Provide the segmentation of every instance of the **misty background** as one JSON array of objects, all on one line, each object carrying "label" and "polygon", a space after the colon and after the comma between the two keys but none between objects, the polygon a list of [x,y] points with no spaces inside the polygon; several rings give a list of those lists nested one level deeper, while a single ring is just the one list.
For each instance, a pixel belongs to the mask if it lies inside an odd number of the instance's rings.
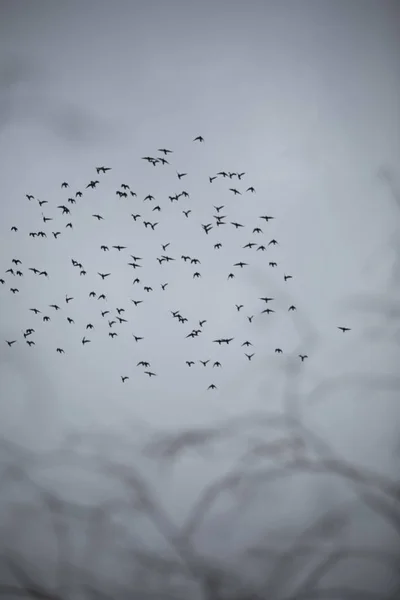
[{"label": "misty background", "polygon": [[[398,482],[399,438],[399,210],[400,206],[399,35],[400,14],[398,2],[120,2],[16,2],[0,2],[0,141],[1,147],[0,268],[4,274],[15,257],[21,258],[24,277],[0,287],[0,416],[2,477],[1,490],[1,578],[21,583],[15,561],[47,588],[79,587],[82,580],[121,597],[115,582],[142,590],[162,584],[164,571],[151,560],[161,552],[166,572],[190,552],[229,563],[232,572],[246,580],[263,580],[267,563],[328,512],[333,510],[332,547],[355,546],[395,557],[398,550],[398,498],[389,521],[354,486],[351,476],[296,471],[263,487],[260,473],[251,474],[255,459],[272,470],[309,445],[375,474]],[[400,586],[395,567],[363,558],[339,565],[322,581],[351,586],[386,598]],[[190,547],[173,530],[188,523],[203,489],[238,467],[250,475],[226,483],[228,490],[199,522]],[[99,301],[87,298],[90,290],[107,292],[107,307],[124,306],[130,321],[111,342],[100,330]],[[126,473],[142,473],[134,488],[150,486],[158,518],[139,517],[148,496],[131,502]],[[228,219],[246,223],[245,233],[226,226],[206,237],[199,224],[212,222],[213,205],[224,205]],[[133,222],[129,213],[151,211],[141,199],[151,193],[164,210],[149,220],[160,221],[154,233]],[[57,220],[60,239],[31,240],[27,232],[43,228],[41,212]],[[160,267],[155,259],[168,241],[168,254],[197,256],[202,263],[190,269],[180,261]],[[280,245],[256,254],[244,249],[256,224],[264,229],[259,244],[276,237]],[[57,207],[78,190],[84,195],[71,210],[74,229],[69,233]],[[267,590],[270,598],[314,597],[289,594],[278,571]],[[53,302],[62,305],[62,316],[46,309],[53,322],[44,324],[27,309],[33,306],[43,309]],[[130,572],[139,552],[150,555],[151,586],[143,573]],[[154,167],[140,158],[171,147],[170,165]],[[198,365],[188,370],[184,361],[209,359],[223,363],[218,374]],[[207,178],[220,170],[246,172],[242,182]],[[259,315],[263,295],[276,297],[276,315]],[[138,377],[136,362],[148,359],[157,378]],[[200,319],[207,319],[205,334],[191,341],[184,338]],[[127,271],[125,255],[143,256],[141,273]],[[79,344],[87,321],[96,324],[89,349]],[[238,259],[252,263],[231,282],[226,277]],[[135,275],[155,290],[146,296],[131,287]],[[114,194],[122,183],[128,183],[138,198],[119,198]],[[35,347],[24,345],[21,330],[35,326]],[[178,309],[191,320],[187,327],[178,325],[169,312]],[[36,265],[49,272],[49,280],[35,278],[26,268]],[[310,555],[299,549],[299,573],[308,572]],[[83,278],[71,267],[71,257],[81,261],[89,274]],[[233,336],[236,344],[220,349],[211,339]],[[239,344],[248,338],[254,345],[251,364]],[[171,206],[167,197],[184,189],[191,195]],[[126,253],[100,251],[100,244],[128,246]],[[77,325],[66,323],[65,294],[75,297],[68,310]],[[99,282],[96,271],[113,272],[109,281]],[[232,182],[244,195],[234,198],[228,189]],[[100,179],[97,190],[85,190],[90,179]],[[106,175],[96,175],[95,166],[113,167]],[[129,299],[141,296],[145,302],[135,309]],[[276,217],[271,223],[258,222],[263,213]],[[25,194],[49,201],[42,208]],[[98,224],[91,216],[98,211],[106,219]],[[279,263],[276,270],[264,266],[271,258]],[[216,241],[224,242],[219,255],[212,247]],[[21,292],[15,296],[8,290],[14,282]],[[65,356],[56,355],[55,347],[65,347]],[[343,325],[352,329],[344,335],[336,328]],[[20,340],[10,349],[3,340]],[[179,182],[175,170],[189,174]],[[187,220],[182,213],[183,207],[193,211]],[[54,516],[64,514],[64,529]],[[136,345],[132,333],[146,338]],[[217,391],[206,390],[215,379]],[[257,193],[243,193],[251,184]],[[282,273],[294,275],[286,284]],[[192,142],[200,134],[205,144]],[[123,386],[120,375],[131,376]],[[309,355],[302,364],[296,355]],[[234,304],[246,305],[239,314]],[[202,280],[191,278],[198,269]]]}]

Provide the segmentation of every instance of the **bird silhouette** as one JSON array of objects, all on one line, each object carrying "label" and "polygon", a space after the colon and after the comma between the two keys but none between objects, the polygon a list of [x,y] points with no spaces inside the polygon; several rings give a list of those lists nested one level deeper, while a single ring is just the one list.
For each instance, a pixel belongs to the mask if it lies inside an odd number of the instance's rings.
[{"label": "bird silhouette", "polygon": [[350,331],[351,329],[351,328],[339,326],[338,329],[342,331],[343,333],[347,331]]}]

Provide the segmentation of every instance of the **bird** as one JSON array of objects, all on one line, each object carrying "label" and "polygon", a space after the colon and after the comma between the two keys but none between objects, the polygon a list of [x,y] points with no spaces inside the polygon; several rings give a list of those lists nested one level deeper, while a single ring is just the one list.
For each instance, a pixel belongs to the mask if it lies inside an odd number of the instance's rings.
[{"label": "bird", "polygon": [[102,166],[103,167],[96,167],[97,174],[99,174],[101,172],[105,174],[108,171],[112,169],[110,167],[106,167]]},{"label": "bird", "polygon": [[306,355],[302,355],[300,354],[298,355],[302,362],[304,362],[305,359],[309,357]]},{"label": "bird", "polygon": [[88,339],[84,336],[81,341],[82,345],[84,345],[88,343],[90,343],[91,340]]},{"label": "bird", "polygon": [[290,305],[292,306],[289,306],[288,311],[293,311],[297,310],[295,306],[294,305]]},{"label": "bird", "polygon": [[250,192],[255,193],[255,188],[253,186],[249,186],[251,187],[247,188],[246,192]]},{"label": "bird", "polygon": [[275,353],[282,353],[283,352],[281,348],[275,348]]},{"label": "bird", "polygon": [[124,382],[127,381],[129,378],[129,376],[121,376],[122,383],[126,383]]},{"label": "bird", "polygon": [[57,346],[56,351],[57,353],[61,354],[65,354],[65,352],[62,348],[58,347]]},{"label": "bird", "polygon": [[347,331],[349,331],[352,329],[347,327],[338,326],[338,329],[342,331],[343,333]]},{"label": "bird", "polygon": [[145,371],[143,372],[149,376],[150,379],[152,376],[156,376],[156,373],[149,371]]},{"label": "bird", "polygon": [[10,341],[6,340],[6,342],[10,348],[14,343],[16,343],[17,340],[12,340]]},{"label": "bird", "polygon": [[186,361],[187,366],[191,367],[192,366],[195,364],[194,361]]},{"label": "bird", "polygon": [[215,384],[210,384],[207,389],[210,390],[216,390],[217,388]]},{"label": "bird", "polygon": [[183,177],[187,175],[187,173],[179,173],[177,170],[177,175],[179,180]]},{"label": "bird", "polygon": [[195,137],[193,141],[195,141],[204,142],[204,138],[200,135],[196,137],[196,139]]},{"label": "bird", "polygon": [[111,275],[111,273],[102,273],[98,272],[98,274],[102,279],[103,280],[107,277]]},{"label": "bird", "polygon": [[250,362],[251,360],[254,355],[254,353],[250,355],[249,355],[245,353],[245,355],[249,360]]},{"label": "bird", "polygon": [[69,184],[68,183],[64,181],[61,185],[61,188],[68,188],[69,186]]},{"label": "bird", "polygon": [[142,366],[146,368],[150,367],[150,363],[146,361],[141,361],[137,363],[137,366]]},{"label": "bird", "polygon": [[91,215],[99,221],[102,220],[104,220],[104,217],[100,216],[102,215],[96,214]]}]

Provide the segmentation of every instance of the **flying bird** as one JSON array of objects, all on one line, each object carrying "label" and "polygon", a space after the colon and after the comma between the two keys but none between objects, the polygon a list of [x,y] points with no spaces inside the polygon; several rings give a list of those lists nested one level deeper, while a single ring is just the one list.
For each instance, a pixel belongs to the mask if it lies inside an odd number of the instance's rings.
[{"label": "flying bird", "polygon": [[343,332],[350,331],[351,329],[351,328],[339,326],[338,329],[342,331]]}]

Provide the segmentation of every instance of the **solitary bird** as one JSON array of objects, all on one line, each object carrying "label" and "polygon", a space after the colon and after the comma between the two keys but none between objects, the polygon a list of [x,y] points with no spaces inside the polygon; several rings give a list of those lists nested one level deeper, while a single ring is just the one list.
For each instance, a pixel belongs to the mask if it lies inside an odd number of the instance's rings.
[{"label": "solitary bird", "polygon": [[351,329],[352,328],[344,327],[339,326],[338,329],[342,331],[343,332],[350,331]]},{"label": "solitary bird", "polygon": [[302,355],[300,354],[298,355],[302,362],[304,362],[305,359],[308,358],[308,355]]}]

